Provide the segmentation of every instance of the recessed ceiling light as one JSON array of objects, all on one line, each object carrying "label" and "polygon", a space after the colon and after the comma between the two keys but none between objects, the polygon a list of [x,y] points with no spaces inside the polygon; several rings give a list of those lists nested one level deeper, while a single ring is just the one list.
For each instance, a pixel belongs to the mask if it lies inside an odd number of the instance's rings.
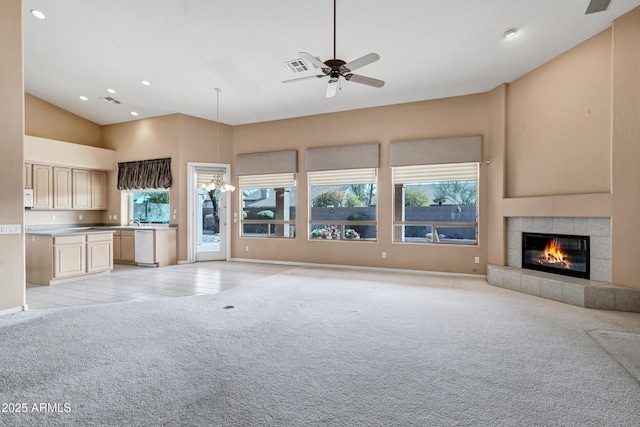
[{"label": "recessed ceiling light", "polygon": [[146,85],[144,86],[149,86],[150,84],[150,82],[145,80],[141,80],[141,84]]},{"label": "recessed ceiling light", "polygon": [[130,114],[133,116],[138,116],[138,113],[134,111],[133,110]]},{"label": "recessed ceiling light", "polygon": [[503,34],[503,36],[505,39],[509,39],[515,37],[518,32],[519,31],[515,28],[510,28],[506,30],[505,30]]},{"label": "recessed ceiling light", "polygon": [[79,99],[83,101],[88,101],[88,98],[85,96],[79,96]]},{"label": "recessed ceiling light", "polygon": [[30,11],[32,15],[39,19],[45,19],[46,17],[43,12],[40,11],[35,9],[31,9],[31,11]]},{"label": "recessed ceiling light", "polygon": [[116,92],[114,89],[108,88],[107,91],[108,92],[112,94],[115,94]]}]

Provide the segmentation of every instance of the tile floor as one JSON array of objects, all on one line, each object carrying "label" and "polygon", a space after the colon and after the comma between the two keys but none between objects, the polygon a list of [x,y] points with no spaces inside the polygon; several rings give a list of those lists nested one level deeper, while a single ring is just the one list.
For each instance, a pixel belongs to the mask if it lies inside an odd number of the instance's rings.
[{"label": "tile floor", "polygon": [[29,310],[33,310],[124,302],[131,302],[164,298],[210,294],[215,294],[243,283],[249,283],[270,274],[275,274],[291,267],[233,262],[211,261],[185,265],[179,265],[156,268],[116,265],[113,271],[108,275],[49,286],[27,284],[26,298]]}]

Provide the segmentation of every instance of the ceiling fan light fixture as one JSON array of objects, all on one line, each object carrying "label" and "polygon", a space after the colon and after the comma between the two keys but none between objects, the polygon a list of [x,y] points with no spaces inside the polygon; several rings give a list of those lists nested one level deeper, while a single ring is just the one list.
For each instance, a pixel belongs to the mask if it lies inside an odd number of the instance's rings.
[{"label": "ceiling fan light fixture", "polygon": [[503,32],[503,37],[506,39],[511,39],[515,37],[518,33],[518,29],[513,27],[508,29]]}]

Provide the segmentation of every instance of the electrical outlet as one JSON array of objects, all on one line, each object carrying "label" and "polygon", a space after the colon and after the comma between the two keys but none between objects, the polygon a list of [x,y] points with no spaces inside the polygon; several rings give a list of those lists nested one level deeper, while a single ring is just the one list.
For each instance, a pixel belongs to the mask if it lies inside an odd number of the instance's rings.
[{"label": "electrical outlet", "polygon": [[249,251],[249,246],[248,244],[245,248],[246,251]]},{"label": "electrical outlet", "polygon": [[20,234],[21,232],[21,225],[19,224],[8,224],[6,225],[0,225],[0,234]]},{"label": "electrical outlet", "polygon": [[478,264],[480,263],[480,257],[477,257],[476,255],[475,259],[475,263]]},{"label": "electrical outlet", "polygon": [[83,215],[80,214],[78,217],[79,220],[83,220]]},{"label": "electrical outlet", "polygon": [[116,220],[118,219],[118,216],[117,215],[113,215],[113,219]]},{"label": "electrical outlet", "polygon": [[385,259],[387,258],[387,254],[386,252],[382,252],[382,258]]},{"label": "electrical outlet", "polygon": [[55,214],[53,215],[51,215],[51,220],[56,220],[56,218],[57,218]]},{"label": "electrical outlet", "polygon": [[112,215],[108,215],[108,219],[111,220],[112,220]]}]

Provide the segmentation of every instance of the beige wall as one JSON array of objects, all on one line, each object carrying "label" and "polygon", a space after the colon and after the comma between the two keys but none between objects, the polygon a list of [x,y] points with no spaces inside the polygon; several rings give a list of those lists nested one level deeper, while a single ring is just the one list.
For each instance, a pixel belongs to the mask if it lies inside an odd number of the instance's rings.
[{"label": "beige wall", "polygon": [[[489,95],[477,95],[375,108],[239,126],[234,128],[234,154],[293,149],[298,149],[297,200],[297,238],[291,239],[239,238],[239,224],[233,225],[232,256],[238,258],[348,265],[484,274],[486,258],[486,219],[490,207],[480,202],[480,246],[430,245],[392,243],[391,226],[393,217],[392,202],[391,171],[388,158],[389,142],[395,140],[462,135],[480,134],[485,136],[484,149],[489,146]],[[330,241],[307,240],[309,206],[307,180],[304,171],[304,150],[309,147],[379,142],[381,155],[378,182],[378,242]],[[240,216],[240,192],[234,192],[232,210]],[[481,168],[480,197],[481,202],[487,194],[484,186],[485,164]],[[480,257],[481,264],[473,263],[476,256]],[[382,252],[386,252],[388,258],[382,259]]]},{"label": "beige wall", "polygon": [[29,135],[80,144],[98,147],[102,147],[102,128],[101,126],[28,94],[25,94],[25,108],[30,113],[26,116],[25,125],[25,133]]},{"label": "beige wall", "polygon": [[613,107],[612,111],[613,121],[612,168],[613,172],[612,229],[612,281],[616,284],[640,288],[640,263],[637,256],[640,239],[640,75],[640,7],[615,21],[613,33],[614,48],[613,53]]},{"label": "beige wall", "polygon": [[507,93],[507,110],[506,197],[522,197],[611,192],[611,30],[607,30],[510,84]]},{"label": "beige wall", "polygon": [[[22,9],[20,1],[4,1],[0,2],[0,68],[2,77],[0,81],[0,160],[0,206],[0,224],[16,224],[24,229],[23,188],[23,157],[24,111],[22,43]],[[19,309],[25,305],[25,250],[24,234],[0,234],[0,313]]]}]

